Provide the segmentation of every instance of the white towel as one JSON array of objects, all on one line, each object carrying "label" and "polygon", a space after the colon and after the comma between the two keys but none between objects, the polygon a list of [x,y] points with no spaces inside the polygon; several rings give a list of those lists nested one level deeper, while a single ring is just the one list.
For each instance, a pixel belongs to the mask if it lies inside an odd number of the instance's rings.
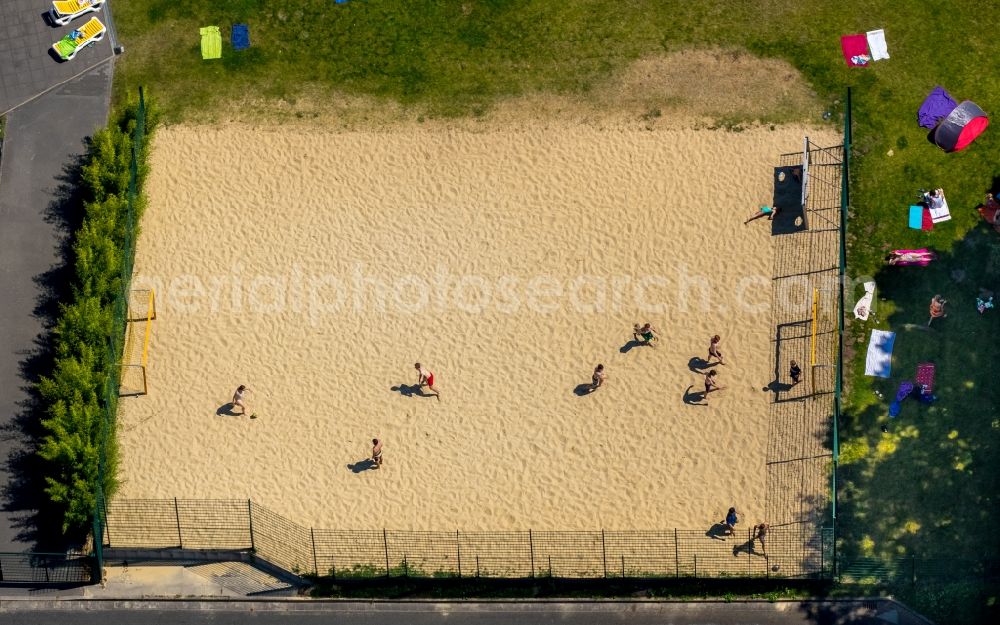
[{"label": "white towel", "polygon": [[866,292],[864,296],[858,301],[854,308],[854,314],[856,318],[867,321],[871,310],[871,305],[876,284],[874,281],[870,281],[863,284]]},{"label": "white towel", "polygon": [[865,370],[865,376],[889,378],[891,373],[891,359],[895,336],[894,332],[872,329],[866,357]]},{"label": "white towel", "polygon": [[884,29],[876,29],[878,30],[868,31],[866,35],[870,53],[873,61],[881,60],[890,58],[885,37]]},{"label": "white towel", "polygon": [[932,221],[935,224],[943,222],[951,219],[950,211],[946,200],[942,193],[942,206],[939,208],[930,208],[929,211]]}]

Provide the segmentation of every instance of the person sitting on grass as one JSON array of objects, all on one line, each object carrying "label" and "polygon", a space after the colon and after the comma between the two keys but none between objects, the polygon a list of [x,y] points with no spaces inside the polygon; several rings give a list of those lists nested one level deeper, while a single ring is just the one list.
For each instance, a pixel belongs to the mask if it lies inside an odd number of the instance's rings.
[{"label": "person sitting on grass", "polygon": [[778,206],[761,206],[757,212],[756,212],[743,223],[745,225],[754,220],[765,217],[770,221],[779,211]]},{"label": "person sitting on grass", "polygon": [[947,313],[945,311],[945,305],[948,301],[943,299],[941,295],[935,293],[930,303],[929,309],[930,317],[927,325],[930,326],[934,319],[947,317]]},{"label": "person sitting on grass", "polygon": [[984,204],[977,209],[983,218],[996,232],[1000,233],[1000,202],[997,201],[992,193],[987,193]]}]

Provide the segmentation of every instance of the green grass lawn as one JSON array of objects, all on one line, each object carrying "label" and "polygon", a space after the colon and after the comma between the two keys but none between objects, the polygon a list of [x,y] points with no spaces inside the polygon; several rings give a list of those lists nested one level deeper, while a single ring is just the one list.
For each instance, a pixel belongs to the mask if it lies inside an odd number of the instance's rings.
[{"label": "green grass lawn", "polygon": [[[115,4],[116,22],[127,51],[117,66],[116,99],[144,83],[170,120],[209,120],[250,98],[263,102],[358,96],[431,116],[479,115],[506,97],[550,92],[586,99],[598,85],[636,59],[705,46],[745,49],[758,55],[784,58],[801,71],[817,94],[814,121],[825,108],[839,114],[846,86],[853,86],[854,126],[849,264],[851,277],[874,276],[879,286],[878,323],[848,325],[847,397],[841,427],[843,462],[838,529],[842,553],[848,558],[999,558],[1000,540],[988,517],[997,510],[1000,427],[996,370],[1000,309],[979,316],[973,305],[979,286],[1000,292],[1000,235],[986,231],[974,209],[988,189],[1000,190],[1000,128],[991,128],[965,152],[948,155],[930,144],[916,121],[916,109],[932,87],[941,83],[957,100],[970,99],[995,112],[1000,101],[999,20],[995,6],[972,0],[920,0],[827,2],[628,0],[618,2],[533,0],[354,0],[342,6],[330,0],[150,0]],[[997,586],[960,577],[893,589],[921,609],[946,622],[976,622],[996,608]],[[911,376],[916,362],[936,361],[938,402],[929,408],[908,402],[898,420],[887,423],[887,400],[900,380]],[[848,69],[840,54],[838,35],[885,27],[892,59],[863,69]],[[921,188],[944,187],[954,218],[927,233],[906,228],[906,209]],[[898,331],[892,381],[876,381],[862,375],[866,336],[872,326]],[[942,257],[929,268],[885,268],[881,259],[889,249],[933,247]],[[204,62],[199,57],[198,26],[221,25],[224,35],[223,60]],[[239,21],[250,24],[253,49],[236,54],[228,46],[229,27]],[[926,331],[928,301],[935,292],[950,300],[948,316]],[[728,85],[706,82],[704,89],[724,91]],[[849,308],[859,293],[847,293]]]}]

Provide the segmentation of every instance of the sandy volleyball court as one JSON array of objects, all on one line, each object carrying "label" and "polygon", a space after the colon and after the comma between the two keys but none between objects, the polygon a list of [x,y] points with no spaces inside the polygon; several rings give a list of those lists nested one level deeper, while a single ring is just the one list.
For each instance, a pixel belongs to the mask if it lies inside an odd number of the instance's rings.
[{"label": "sandy volleyball court", "polygon": [[[515,130],[402,128],[383,132],[326,132],[322,129],[176,126],[162,129],[156,137],[134,287],[154,286],[159,300],[149,364],[149,396],[122,400],[121,411],[122,497],[250,498],[302,525],[327,528],[466,529],[707,528],[735,504],[750,524],[763,519],[768,396],[760,389],[772,380],[772,322],[769,316],[772,238],[766,221],[741,225],[752,208],[771,199],[772,172],[780,153],[800,150],[803,133],[832,145],[837,139],[797,127],[758,128],[738,133],[677,128],[653,131],[551,123]],[[722,335],[727,365],[717,367],[726,389],[699,406],[702,377],[693,370],[714,332]],[[231,415],[224,408],[240,382],[253,388],[256,419]],[[633,323],[648,320],[664,335],[657,348],[628,346]],[[412,393],[417,359],[434,371],[441,400]],[[384,439],[386,465],[381,471],[363,470],[373,435]],[[607,367],[608,384],[591,395],[579,395],[597,362]]]}]

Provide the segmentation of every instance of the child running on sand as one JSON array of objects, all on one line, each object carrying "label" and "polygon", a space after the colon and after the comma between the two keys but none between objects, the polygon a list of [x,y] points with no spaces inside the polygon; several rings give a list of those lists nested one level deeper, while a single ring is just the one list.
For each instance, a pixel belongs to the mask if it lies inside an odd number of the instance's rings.
[{"label": "child running on sand", "polygon": [[719,343],[721,342],[721,338],[718,334],[711,338],[708,354],[707,362],[711,364],[712,358],[716,358],[721,365],[725,365],[722,353],[719,349]]},{"label": "child running on sand", "polygon": [[[233,397],[232,402],[234,406],[239,406],[242,410],[241,414],[246,415],[248,411],[247,403],[249,398],[246,394],[254,392],[245,385],[240,385],[236,390]],[[250,415],[250,418],[256,418],[256,413]]]},{"label": "child running on sand", "polygon": [[654,346],[658,340],[658,335],[660,333],[647,322],[643,325],[635,324],[633,333],[634,339],[638,342],[643,343],[647,345]]},{"label": "child running on sand", "polygon": [[371,440],[373,445],[371,461],[373,462],[373,469],[380,469],[383,463],[382,453],[383,449],[383,443],[377,438]]},{"label": "child running on sand", "polygon": [[707,399],[709,393],[715,390],[722,390],[726,388],[719,385],[716,379],[717,375],[717,371],[713,369],[706,374],[704,382],[705,386],[705,398]]},{"label": "child running on sand", "polygon": [[434,386],[434,374],[422,366],[418,361],[414,366],[418,373],[418,387],[426,386],[435,393],[435,397],[440,401],[440,393]]},{"label": "child running on sand", "polygon": [[603,385],[607,377],[604,368],[604,364],[598,364],[595,369],[592,376],[592,384],[590,392],[594,392],[598,388]]},{"label": "child running on sand", "polygon": [[801,382],[801,369],[795,360],[790,360],[790,377],[792,381],[792,386],[796,385]]}]

